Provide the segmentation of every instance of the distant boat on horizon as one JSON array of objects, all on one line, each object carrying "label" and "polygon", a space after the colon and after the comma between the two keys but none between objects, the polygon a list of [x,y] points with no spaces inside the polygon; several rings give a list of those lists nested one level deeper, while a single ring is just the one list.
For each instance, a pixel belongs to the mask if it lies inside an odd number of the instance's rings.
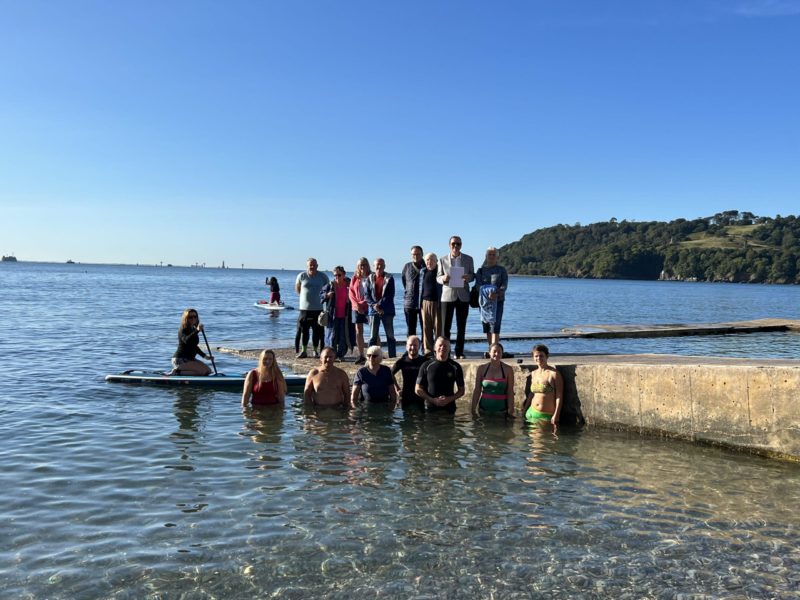
[{"label": "distant boat on horizon", "polygon": [[72,259],[68,259],[66,262],[66,264],[75,264],[75,261],[71,260]]},{"label": "distant boat on horizon", "polygon": [[2,256],[2,262],[18,262],[16,257],[12,254],[7,256],[5,255]]}]

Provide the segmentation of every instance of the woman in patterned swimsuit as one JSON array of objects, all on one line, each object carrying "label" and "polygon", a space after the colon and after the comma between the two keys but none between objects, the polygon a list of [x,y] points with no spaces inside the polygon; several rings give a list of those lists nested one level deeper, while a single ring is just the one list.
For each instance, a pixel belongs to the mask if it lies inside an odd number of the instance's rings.
[{"label": "woman in patterned swimsuit", "polygon": [[514,369],[501,361],[504,350],[500,343],[493,343],[489,350],[490,362],[478,367],[476,374],[476,382],[472,398],[472,414],[477,415],[479,406],[482,412],[505,413],[510,417],[514,417]]},{"label": "woman in patterned swimsuit", "polygon": [[533,347],[533,360],[538,368],[529,376],[526,388],[526,399],[523,409],[526,421],[530,423],[539,423],[550,422],[556,429],[562,405],[563,389],[563,380],[556,368],[548,364],[549,350],[546,345],[540,344]]}]

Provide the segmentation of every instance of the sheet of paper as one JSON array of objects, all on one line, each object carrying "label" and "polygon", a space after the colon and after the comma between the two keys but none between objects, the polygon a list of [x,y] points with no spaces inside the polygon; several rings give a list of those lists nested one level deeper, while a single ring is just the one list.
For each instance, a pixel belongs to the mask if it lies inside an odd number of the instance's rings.
[{"label": "sheet of paper", "polygon": [[464,274],[464,268],[461,266],[450,266],[450,279],[447,287],[461,288],[464,286],[464,282],[463,278]]}]

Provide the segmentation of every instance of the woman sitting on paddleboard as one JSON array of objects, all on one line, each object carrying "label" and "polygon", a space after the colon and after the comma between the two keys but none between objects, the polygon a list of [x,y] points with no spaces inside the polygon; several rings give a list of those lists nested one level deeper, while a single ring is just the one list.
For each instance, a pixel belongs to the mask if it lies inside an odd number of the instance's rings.
[{"label": "woman sitting on paddleboard", "polygon": [[273,405],[283,406],[287,391],[287,387],[284,377],[277,364],[274,351],[267,349],[260,354],[258,368],[252,370],[247,374],[244,385],[242,399],[242,406],[246,407],[249,403],[254,407]]},{"label": "woman sitting on paddleboard", "polygon": [[208,376],[212,370],[204,363],[196,359],[197,354],[207,359],[206,355],[199,347],[199,334],[203,329],[203,325],[199,321],[199,316],[196,310],[188,307],[183,313],[178,334],[178,347],[172,358],[173,375]]}]

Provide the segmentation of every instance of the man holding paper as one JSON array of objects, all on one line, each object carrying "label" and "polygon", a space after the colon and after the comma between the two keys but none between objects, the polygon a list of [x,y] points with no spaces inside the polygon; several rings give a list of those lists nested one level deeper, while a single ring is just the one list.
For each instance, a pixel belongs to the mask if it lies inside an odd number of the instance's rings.
[{"label": "man holding paper", "polygon": [[443,285],[441,300],[442,313],[444,325],[444,337],[449,340],[451,335],[451,329],[454,311],[456,316],[457,337],[455,347],[456,358],[463,360],[465,336],[465,329],[469,311],[469,284],[474,278],[474,264],[471,256],[461,253],[462,242],[460,236],[452,236],[449,242],[450,252],[441,258],[438,265],[437,281]]}]

